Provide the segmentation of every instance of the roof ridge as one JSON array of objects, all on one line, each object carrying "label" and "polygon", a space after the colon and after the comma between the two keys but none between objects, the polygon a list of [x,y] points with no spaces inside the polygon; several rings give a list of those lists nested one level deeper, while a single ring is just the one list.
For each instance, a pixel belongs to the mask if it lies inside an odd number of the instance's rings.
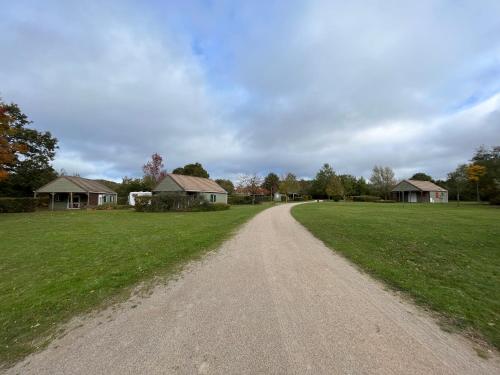
[{"label": "roof ridge", "polygon": [[209,177],[205,177],[195,176],[179,174],[169,173],[167,173],[167,175],[180,176],[185,177],[196,178],[209,180],[214,181]]}]

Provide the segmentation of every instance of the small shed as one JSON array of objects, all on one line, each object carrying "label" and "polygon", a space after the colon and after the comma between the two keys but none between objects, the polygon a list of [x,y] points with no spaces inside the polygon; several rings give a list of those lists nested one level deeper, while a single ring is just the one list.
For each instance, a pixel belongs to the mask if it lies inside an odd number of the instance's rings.
[{"label": "small shed", "polygon": [[448,203],[448,191],[445,189],[429,181],[413,180],[409,179],[399,182],[392,190],[392,198],[397,201],[415,203]]},{"label": "small shed", "polygon": [[35,197],[48,193],[50,202],[49,206],[51,210],[77,209],[109,203],[117,203],[117,193],[98,181],[75,176],[61,176],[38,189],[34,193]]},{"label": "small shed", "polygon": [[175,174],[167,174],[157,185],[153,190],[153,193],[179,193],[187,195],[191,195],[197,197],[201,196],[211,203],[227,203],[228,192],[214,181],[207,178],[198,177]]}]

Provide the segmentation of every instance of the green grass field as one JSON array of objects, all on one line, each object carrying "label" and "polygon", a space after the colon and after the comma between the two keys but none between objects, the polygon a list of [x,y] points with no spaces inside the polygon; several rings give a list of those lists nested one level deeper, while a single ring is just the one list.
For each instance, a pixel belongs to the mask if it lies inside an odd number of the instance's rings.
[{"label": "green grass field", "polygon": [[317,237],[371,274],[413,297],[416,302],[442,314],[443,327],[457,327],[469,334],[482,337],[500,349],[500,208],[484,205],[463,205],[459,207],[453,204],[440,205],[356,203],[330,203],[299,205],[291,213]]},{"label": "green grass field", "polygon": [[62,322],[68,321],[71,317],[127,296],[135,284],[159,276],[167,276],[178,270],[180,265],[214,248],[230,235],[238,226],[268,206],[234,206],[229,211],[181,213],[140,213],[132,211],[105,211],[47,212],[0,215],[0,363],[8,364],[19,359],[47,343],[49,337],[55,333]]}]

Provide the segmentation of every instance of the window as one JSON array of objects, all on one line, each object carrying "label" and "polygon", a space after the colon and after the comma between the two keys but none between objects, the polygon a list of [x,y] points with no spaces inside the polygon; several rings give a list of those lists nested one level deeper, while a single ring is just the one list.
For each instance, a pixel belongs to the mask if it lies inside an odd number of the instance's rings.
[{"label": "window", "polygon": [[210,198],[210,202],[215,203],[216,201],[216,196],[215,194],[211,194]]}]

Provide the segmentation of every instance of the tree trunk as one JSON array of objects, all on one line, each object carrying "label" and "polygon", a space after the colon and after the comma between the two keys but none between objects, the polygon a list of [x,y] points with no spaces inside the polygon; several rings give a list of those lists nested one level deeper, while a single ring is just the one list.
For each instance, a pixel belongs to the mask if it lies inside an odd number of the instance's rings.
[{"label": "tree trunk", "polygon": [[480,202],[479,187],[479,183],[477,180],[476,184],[477,200],[477,202]]}]

